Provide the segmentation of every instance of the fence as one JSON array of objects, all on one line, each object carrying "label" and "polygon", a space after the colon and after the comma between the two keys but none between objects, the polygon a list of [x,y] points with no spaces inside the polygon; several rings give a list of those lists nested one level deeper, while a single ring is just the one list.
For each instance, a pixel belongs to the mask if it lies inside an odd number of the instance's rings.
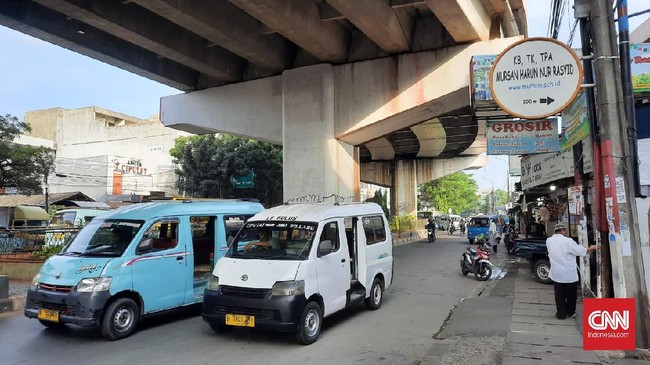
[{"label": "fence", "polygon": [[0,254],[5,254],[21,252],[30,252],[37,251],[46,246],[61,245],[66,244],[70,238],[78,232],[80,228],[40,228],[36,229],[13,229],[0,232]]}]

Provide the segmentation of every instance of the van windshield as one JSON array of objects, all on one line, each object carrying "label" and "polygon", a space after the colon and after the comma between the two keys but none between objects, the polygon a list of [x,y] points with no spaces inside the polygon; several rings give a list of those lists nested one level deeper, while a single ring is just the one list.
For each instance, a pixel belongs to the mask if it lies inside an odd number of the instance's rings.
[{"label": "van windshield", "polygon": [[145,221],[133,220],[93,220],[76,235],[66,246],[59,255],[84,256],[101,256],[118,257],[122,255],[140,229],[143,225]]},{"label": "van windshield", "polygon": [[489,227],[489,218],[487,217],[483,217],[479,218],[477,217],[473,217],[475,218],[471,218],[469,225],[473,227]]},{"label": "van windshield", "polygon": [[226,253],[225,257],[248,259],[299,260],[303,260],[308,257],[317,227],[317,224],[312,222],[275,222],[265,221],[263,222],[248,222],[239,232]]}]

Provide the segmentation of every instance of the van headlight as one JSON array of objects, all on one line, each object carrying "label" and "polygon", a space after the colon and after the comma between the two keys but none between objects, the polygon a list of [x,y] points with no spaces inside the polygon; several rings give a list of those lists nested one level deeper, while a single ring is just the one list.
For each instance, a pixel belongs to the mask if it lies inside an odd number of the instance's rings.
[{"label": "van headlight", "polygon": [[37,286],[39,282],[40,278],[40,273],[37,273],[32,280],[31,285],[33,286]]},{"label": "van headlight", "polygon": [[305,287],[304,280],[300,280],[298,281],[291,281],[277,282],[273,285],[271,296],[294,296],[303,295],[305,292]]},{"label": "van headlight", "polygon": [[77,292],[98,292],[105,291],[109,290],[112,279],[111,277],[104,277],[100,278],[85,278],[80,281],[77,286]]},{"label": "van headlight", "polygon": [[207,283],[206,289],[212,291],[218,291],[219,289],[219,279],[217,276],[213,275],[212,275],[209,279]]}]

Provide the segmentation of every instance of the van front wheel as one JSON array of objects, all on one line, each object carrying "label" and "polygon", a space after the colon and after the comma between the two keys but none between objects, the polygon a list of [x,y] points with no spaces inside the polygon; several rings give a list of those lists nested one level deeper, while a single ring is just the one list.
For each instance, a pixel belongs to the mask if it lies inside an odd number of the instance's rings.
[{"label": "van front wheel", "polygon": [[101,332],[104,337],[111,340],[118,340],[130,336],[135,329],[140,319],[140,313],[139,308],[135,301],[129,298],[119,298],[110,304],[107,308],[103,316],[101,327]]},{"label": "van front wheel", "polygon": [[372,285],[369,297],[365,299],[365,304],[367,309],[374,310],[379,309],[382,303],[383,295],[383,290],[380,279],[375,278]]},{"label": "van front wheel", "polygon": [[297,339],[300,344],[307,345],[311,344],[317,340],[321,331],[323,316],[321,307],[318,303],[311,301],[306,305],[300,318],[300,322],[297,335]]}]

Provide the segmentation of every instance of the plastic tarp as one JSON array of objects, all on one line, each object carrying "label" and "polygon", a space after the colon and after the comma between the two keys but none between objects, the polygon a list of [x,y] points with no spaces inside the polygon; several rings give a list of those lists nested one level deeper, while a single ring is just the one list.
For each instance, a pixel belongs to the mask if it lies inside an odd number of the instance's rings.
[{"label": "plastic tarp", "polygon": [[14,212],[14,219],[35,220],[49,220],[49,216],[47,212],[43,209],[39,207],[35,206],[16,206]]}]

